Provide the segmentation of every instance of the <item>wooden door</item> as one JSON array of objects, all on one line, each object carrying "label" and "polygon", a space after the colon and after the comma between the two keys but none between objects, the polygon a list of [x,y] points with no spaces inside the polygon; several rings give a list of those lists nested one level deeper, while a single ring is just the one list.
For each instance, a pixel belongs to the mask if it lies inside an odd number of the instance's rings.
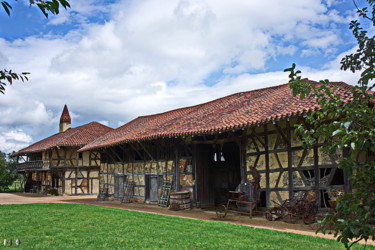
[{"label": "wooden door", "polygon": [[125,175],[123,174],[116,174],[114,180],[114,198],[117,199],[122,199],[124,194],[124,183]]},{"label": "wooden door", "polygon": [[156,175],[151,175],[150,178],[150,201],[153,202],[157,202],[158,200],[158,176]]},{"label": "wooden door", "polygon": [[214,152],[213,150],[212,145],[199,144],[201,145],[197,145],[197,150],[196,154],[197,160],[196,162],[197,166],[197,188],[198,200],[200,203],[201,208],[206,208],[214,206],[214,190],[212,174],[212,165]]}]

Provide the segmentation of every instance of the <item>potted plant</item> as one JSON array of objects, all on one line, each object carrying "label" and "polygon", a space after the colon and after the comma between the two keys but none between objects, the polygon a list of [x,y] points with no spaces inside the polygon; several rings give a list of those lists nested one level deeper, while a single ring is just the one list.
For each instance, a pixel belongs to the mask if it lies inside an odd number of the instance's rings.
[{"label": "potted plant", "polygon": [[53,188],[48,190],[48,194],[56,196],[58,196],[58,190]]},{"label": "potted plant", "polygon": [[344,194],[344,190],[342,189],[330,188],[326,190],[329,198],[328,202],[330,206],[330,210],[332,211],[336,209],[337,203],[337,199]]}]

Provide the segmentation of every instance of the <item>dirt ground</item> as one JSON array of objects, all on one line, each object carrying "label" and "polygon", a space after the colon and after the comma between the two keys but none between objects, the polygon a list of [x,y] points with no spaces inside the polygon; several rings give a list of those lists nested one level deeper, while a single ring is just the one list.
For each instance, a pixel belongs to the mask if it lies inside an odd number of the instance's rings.
[{"label": "dirt ground", "polygon": [[[166,208],[162,208],[155,205],[130,203],[126,204],[123,204],[118,201],[96,201],[96,195],[74,196],[49,196],[37,194],[23,193],[0,193],[0,205],[13,204],[49,203],[72,203],[87,204],[110,207],[129,210],[136,211],[182,217],[186,218],[213,221],[221,221],[229,223],[238,224],[254,227],[274,230],[305,235],[334,239],[332,235],[315,234],[316,225],[290,224],[279,221],[269,221],[264,218],[263,214],[255,211],[252,219],[246,216],[230,213],[223,219],[218,219],[216,215],[215,211],[195,208],[177,211],[173,211]],[[375,246],[375,241],[368,241],[367,244]]]}]

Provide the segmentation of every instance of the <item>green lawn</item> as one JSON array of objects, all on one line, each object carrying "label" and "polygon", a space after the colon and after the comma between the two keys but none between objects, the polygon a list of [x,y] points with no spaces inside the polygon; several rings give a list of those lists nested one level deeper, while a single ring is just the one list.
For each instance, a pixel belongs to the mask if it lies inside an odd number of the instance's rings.
[{"label": "green lawn", "polygon": [[[335,241],[268,230],[258,229],[221,222],[211,222],[135,212],[118,209],[81,204],[30,204],[26,205],[0,205],[0,243],[5,239],[21,239],[21,248],[68,249],[130,249],[148,248],[167,249],[296,249],[333,249],[344,248]],[[375,249],[371,246],[367,249]]]}]

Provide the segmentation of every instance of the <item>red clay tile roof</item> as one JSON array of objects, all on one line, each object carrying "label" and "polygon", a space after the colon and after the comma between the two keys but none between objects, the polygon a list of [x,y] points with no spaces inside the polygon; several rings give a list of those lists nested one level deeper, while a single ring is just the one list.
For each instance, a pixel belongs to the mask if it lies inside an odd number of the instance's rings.
[{"label": "red clay tile roof", "polygon": [[66,104],[65,104],[62,114],[60,118],[60,123],[71,123],[71,118]]},{"label": "red clay tile roof", "polygon": [[113,130],[112,128],[106,126],[96,122],[92,122],[87,124],[74,128],[69,129],[64,132],[55,134],[31,145],[11,155],[14,156],[44,151],[58,146],[76,146],[81,147],[85,145],[99,137]]},{"label": "red clay tile roof", "polygon": [[[80,151],[89,150],[137,140],[146,140],[163,137],[171,137],[215,133],[222,131],[234,130],[269,122],[275,120],[298,116],[320,108],[314,99],[305,99],[301,100],[298,96],[294,98],[289,83],[281,85],[247,92],[238,93],[205,103],[199,105],[178,109],[163,113],[147,116],[139,117],[124,125],[112,131],[83,147]],[[340,88],[336,91],[347,99],[350,98],[350,86],[341,82],[331,84]]]}]

